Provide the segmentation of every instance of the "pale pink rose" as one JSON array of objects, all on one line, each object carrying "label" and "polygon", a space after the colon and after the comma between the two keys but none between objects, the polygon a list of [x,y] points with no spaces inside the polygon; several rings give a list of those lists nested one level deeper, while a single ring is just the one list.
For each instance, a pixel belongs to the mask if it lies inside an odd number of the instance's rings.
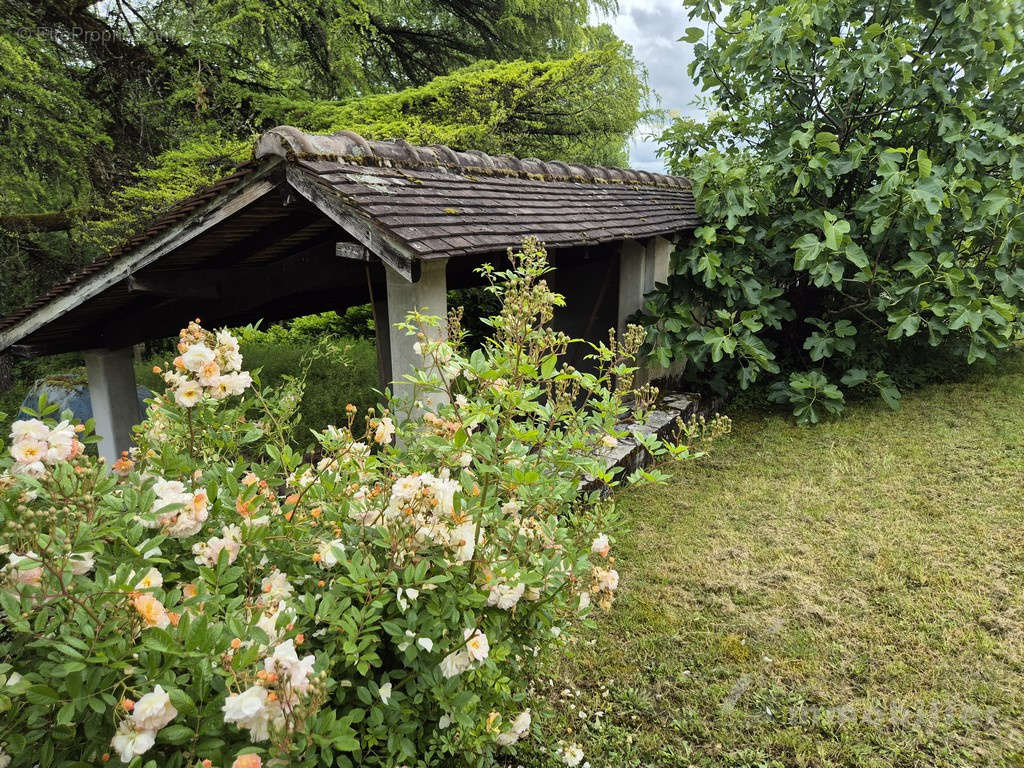
[{"label": "pale pink rose", "polygon": [[[9,557],[9,564],[5,570],[10,580],[17,584],[38,587],[41,583],[43,575],[43,569],[40,558],[36,553],[30,551],[22,555],[11,553]],[[31,567],[31,563],[39,563],[36,567]]]}]

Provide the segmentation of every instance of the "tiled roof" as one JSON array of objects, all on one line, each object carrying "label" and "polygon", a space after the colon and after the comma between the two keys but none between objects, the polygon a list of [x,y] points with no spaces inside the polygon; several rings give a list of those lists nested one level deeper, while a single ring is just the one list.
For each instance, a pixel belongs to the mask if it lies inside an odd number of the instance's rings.
[{"label": "tiled roof", "polygon": [[693,229],[698,223],[690,183],[684,178],[635,170],[585,166],[454,150],[442,145],[415,146],[401,140],[369,141],[349,131],[327,136],[309,134],[284,125],[267,132],[258,140],[254,158],[210,187],[182,201],[116,249],[47,290],[28,305],[0,319],[0,332],[10,329],[83,283],[178,223],[184,221],[254,173],[284,158],[288,180],[300,177],[321,192],[332,208],[350,211],[357,221],[368,221],[411,260],[497,253],[521,243],[524,236],[533,235],[549,247],[564,247],[676,233]]},{"label": "tiled roof", "polygon": [[525,235],[533,235],[550,247],[567,246],[667,234],[691,229],[698,223],[689,182],[685,178],[634,170],[584,166],[452,150],[444,146],[413,146],[404,141],[369,141],[349,131],[329,136],[309,135],[286,125],[263,134],[256,148],[257,157],[280,156],[353,209],[371,219],[406,244],[411,255],[425,259],[498,252],[520,243]]}]

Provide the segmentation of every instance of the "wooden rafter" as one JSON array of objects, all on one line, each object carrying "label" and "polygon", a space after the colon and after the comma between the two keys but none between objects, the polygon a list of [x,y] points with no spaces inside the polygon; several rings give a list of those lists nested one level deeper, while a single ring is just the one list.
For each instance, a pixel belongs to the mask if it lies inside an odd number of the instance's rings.
[{"label": "wooden rafter", "polygon": [[95,273],[90,275],[70,291],[50,302],[12,326],[0,332],[0,349],[4,349],[89,299],[129,277],[133,273],[153,264],[164,255],[178,248],[273,191],[280,182],[270,178],[278,164],[273,163],[246,178],[189,215]]}]

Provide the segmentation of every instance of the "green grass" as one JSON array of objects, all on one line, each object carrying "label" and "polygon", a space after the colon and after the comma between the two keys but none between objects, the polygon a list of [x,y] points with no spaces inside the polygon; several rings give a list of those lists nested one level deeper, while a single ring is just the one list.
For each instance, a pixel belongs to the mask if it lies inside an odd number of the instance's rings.
[{"label": "green grass", "polygon": [[[546,726],[551,738],[580,741],[592,766],[1024,766],[1024,356],[1005,362],[1000,372],[921,390],[907,397],[897,414],[873,403],[854,406],[842,420],[805,430],[779,414],[747,413],[735,416],[733,434],[717,443],[711,457],[672,470],[671,483],[623,492],[618,507],[630,526],[613,547],[621,577],[620,596],[610,615],[599,617],[597,633],[585,633],[543,662],[547,672],[541,686],[559,714]],[[541,753],[517,761],[534,767],[548,762]]]}]

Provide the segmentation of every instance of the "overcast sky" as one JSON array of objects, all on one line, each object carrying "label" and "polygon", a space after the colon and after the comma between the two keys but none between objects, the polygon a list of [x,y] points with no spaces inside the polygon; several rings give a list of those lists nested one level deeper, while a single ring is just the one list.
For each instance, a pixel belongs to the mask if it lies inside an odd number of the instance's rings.
[{"label": "overcast sky", "polygon": [[[681,0],[619,0],[619,14],[610,18],[595,17],[595,21],[608,21],[618,36],[632,46],[635,56],[648,68],[650,85],[660,98],[663,109],[694,115],[701,113],[693,103],[696,91],[686,71],[692,56],[692,45],[678,41],[689,24]],[[663,162],[655,155],[656,143],[643,138],[645,134],[657,132],[657,126],[642,126],[631,143],[630,159],[632,167],[652,171],[664,171]]]}]

